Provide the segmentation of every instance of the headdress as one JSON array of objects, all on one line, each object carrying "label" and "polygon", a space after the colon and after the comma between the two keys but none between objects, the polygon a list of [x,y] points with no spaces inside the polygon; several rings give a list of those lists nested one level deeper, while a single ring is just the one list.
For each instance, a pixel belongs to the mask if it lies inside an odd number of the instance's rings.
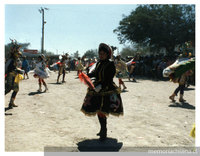
[{"label": "headdress", "polygon": [[11,39],[9,40],[11,40],[10,47],[10,55],[13,56],[20,56],[23,54],[18,50],[22,47],[17,43],[16,39],[15,41]]},{"label": "headdress", "polygon": [[179,51],[180,49],[181,55],[180,53],[179,57],[188,57],[192,55],[191,51],[192,53],[192,43],[193,42],[189,41],[187,42],[186,42],[180,46]]}]

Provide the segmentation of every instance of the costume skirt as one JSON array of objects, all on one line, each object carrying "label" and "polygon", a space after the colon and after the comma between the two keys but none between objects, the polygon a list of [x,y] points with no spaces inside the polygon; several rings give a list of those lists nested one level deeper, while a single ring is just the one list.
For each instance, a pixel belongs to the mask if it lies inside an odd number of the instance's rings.
[{"label": "costume skirt", "polygon": [[88,94],[86,94],[81,110],[84,114],[89,115],[96,115],[96,113],[100,112],[105,115],[108,116],[110,114],[117,116],[122,115],[123,115],[123,106],[120,94],[114,93],[105,95],[99,94],[94,95]]},{"label": "costume skirt", "polygon": [[50,76],[49,72],[47,68],[43,69],[38,67],[36,67],[34,71],[35,75],[34,73],[34,77],[37,77],[45,79],[49,77]]},{"label": "costume skirt", "polygon": [[5,92],[6,94],[12,90],[17,92],[18,90],[19,92],[19,80],[18,82],[16,81],[15,81],[17,77],[17,76],[18,75],[13,72],[9,73],[6,77],[5,82]]}]

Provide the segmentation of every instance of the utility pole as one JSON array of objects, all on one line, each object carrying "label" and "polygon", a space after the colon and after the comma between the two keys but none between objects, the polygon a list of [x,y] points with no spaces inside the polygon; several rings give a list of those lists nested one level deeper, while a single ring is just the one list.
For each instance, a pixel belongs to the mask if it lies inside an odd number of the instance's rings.
[{"label": "utility pole", "polygon": [[42,8],[42,6],[39,10],[40,13],[42,13],[42,33],[41,46],[41,53],[44,54],[44,24],[46,24],[46,21],[44,21],[44,10],[50,10],[47,8]]},{"label": "utility pole", "polygon": [[119,55],[119,48],[117,46],[117,55]]}]

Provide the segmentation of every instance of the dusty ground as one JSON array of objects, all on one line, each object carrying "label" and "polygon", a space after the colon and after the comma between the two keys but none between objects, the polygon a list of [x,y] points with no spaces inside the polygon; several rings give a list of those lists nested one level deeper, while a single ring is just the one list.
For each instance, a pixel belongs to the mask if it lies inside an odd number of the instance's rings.
[{"label": "dusty ground", "polygon": [[[32,74],[30,74],[30,79],[21,81],[20,86],[20,90],[15,101],[20,107],[5,111],[5,151],[37,152],[49,151],[73,151],[96,150],[100,151],[105,149],[117,151],[141,151],[145,148],[132,148],[136,147],[190,147],[195,145],[195,141],[189,134],[195,121],[195,87],[191,85],[185,93],[185,98],[188,102],[184,104],[176,103],[171,103],[168,97],[178,85],[171,82],[144,80],[141,79],[136,83],[125,81],[129,91],[121,94],[124,107],[124,116],[119,117],[109,116],[108,121],[108,135],[109,139],[103,143],[98,141],[96,134],[99,130],[99,124],[96,116],[92,117],[85,116],[80,110],[86,91],[86,86],[76,79],[76,72],[72,72],[66,75],[67,82],[63,84],[56,84],[57,73],[52,72],[50,78],[46,80],[49,88],[49,92],[37,94],[38,84],[37,79],[33,78]],[[5,95],[5,109],[8,105],[11,93]],[[118,85],[117,79],[115,81]]]}]

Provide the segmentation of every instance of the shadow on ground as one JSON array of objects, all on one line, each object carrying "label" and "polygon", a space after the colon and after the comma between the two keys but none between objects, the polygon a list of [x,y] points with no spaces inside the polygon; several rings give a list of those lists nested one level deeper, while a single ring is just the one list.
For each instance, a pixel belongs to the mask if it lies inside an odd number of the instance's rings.
[{"label": "shadow on ground", "polygon": [[195,88],[184,88],[184,92],[185,91],[195,90]]},{"label": "shadow on ground", "polygon": [[65,83],[59,82],[58,83],[56,82],[54,83],[47,83],[49,84],[60,85]]},{"label": "shadow on ground", "polygon": [[130,92],[127,90],[122,90],[121,93]]},{"label": "shadow on ground", "polygon": [[41,94],[45,92],[40,92],[36,91],[38,92],[31,92],[27,95],[32,96],[37,94]]},{"label": "shadow on ground", "polygon": [[12,115],[12,113],[5,113],[6,116]]},{"label": "shadow on ground", "polygon": [[117,139],[112,138],[108,138],[104,141],[99,141],[98,139],[84,140],[78,143],[77,142],[78,150],[82,152],[87,151],[95,151],[93,152],[102,151],[115,151],[115,152],[119,151],[122,147],[123,143],[117,141]]},{"label": "shadow on ground", "polygon": [[188,104],[190,103],[185,102],[181,103],[176,102],[168,106],[171,107],[178,107],[186,109],[193,109],[194,111],[195,107],[195,106]]}]

